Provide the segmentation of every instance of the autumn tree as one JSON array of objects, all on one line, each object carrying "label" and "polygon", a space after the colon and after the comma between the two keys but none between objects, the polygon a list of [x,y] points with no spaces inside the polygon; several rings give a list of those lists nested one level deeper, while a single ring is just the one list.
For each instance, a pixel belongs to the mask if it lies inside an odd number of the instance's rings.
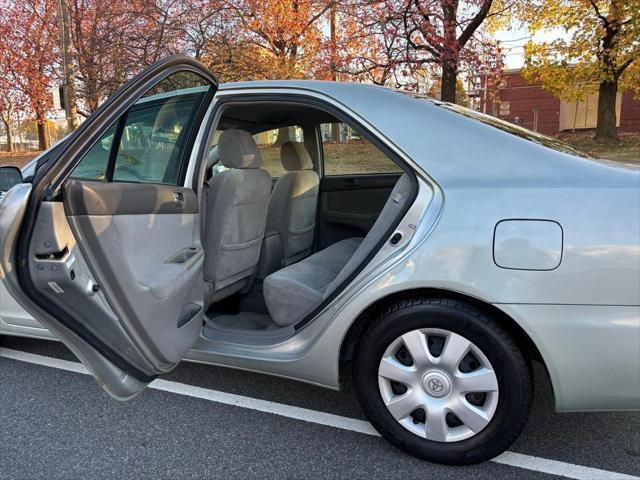
[{"label": "autumn tree", "polygon": [[436,65],[441,73],[441,86],[440,97],[446,101],[455,102],[458,73],[465,71],[476,74],[481,67],[497,70],[501,67],[501,54],[496,45],[485,32],[485,26],[489,20],[497,24],[501,20],[506,22],[510,10],[516,0],[383,0],[389,11],[386,22],[389,29],[404,41],[405,55],[404,62],[413,71],[423,69],[429,65]]},{"label": "autumn tree", "polygon": [[167,56],[184,52],[185,46],[183,32],[186,27],[186,14],[189,9],[189,3],[184,0],[130,0],[125,2],[127,9],[126,16],[128,25],[134,28],[125,29],[126,37],[126,46],[129,51],[128,58],[135,64],[143,68]]},{"label": "autumn tree", "polygon": [[530,41],[525,47],[525,78],[531,81],[538,81],[550,92],[563,99],[578,100],[591,93],[598,92],[597,122],[595,140],[602,142],[617,141],[616,115],[615,106],[618,92],[633,88],[640,95],[640,0],[536,0],[524,4],[521,14],[533,34],[561,28],[566,34],[554,40],[539,42]]},{"label": "autumn tree", "polygon": [[83,115],[87,116],[98,107],[99,103],[118,87],[126,77],[123,59],[124,53],[124,38],[122,13],[124,8],[123,2],[119,0],[76,0],[69,3],[70,29],[74,51],[73,57],[75,61],[77,85],[77,95],[82,104],[81,109]]},{"label": "autumn tree", "polygon": [[273,57],[254,44],[249,31],[243,32],[243,20],[237,13],[237,4],[226,0],[189,0],[191,4],[190,20],[185,31],[186,51],[209,67],[221,81],[227,82],[254,79],[277,78],[273,72],[274,66],[274,61]]},{"label": "autumn tree", "polygon": [[14,151],[13,130],[13,121],[15,112],[20,106],[20,97],[18,92],[12,86],[8,72],[4,68],[0,57],[0,123],[2,124],[6,138],[7,146],[7,151],[11,152]]},{"label": "autumn tree", "polygon": [[333,12],[332,21],[335,17],[332,39],[325,40],[326,45],[322,50],[325,57],[324,63],[333,74],[323,75],[328,78],[337,79],[337,75],[343,79],[396,87],[403,85],[399,75],[405,56],[405,49],[401,37],[398,33],[400,26],[398,18],[390,17],[386,2],[363,0],[342,0],[332,8]]},{"label": "autumn tree", "polygon": [[238,20],[237,37],[264,69],[257,78],[298,78],[313,77],[317,66],[316,59],[321,46],[322,34],[321,24],[325,19],[325,15],[335,0],[228,0],[227,3]]},{"label": "autumn tree", "polygon": [[182,13],[184,28],[182,32],[185,51],[201,62],[211,51],[216,49],[220,40],[227,36],[223,43],[227,43],[238,25],[238,21],[234,17],[233,13],[226,0],[183,0],[184,8]]},{"label": "autumn tree", "polygon": [[4,58],[3,63],[15,88],[21,92],[28,101],[28,105],[36,120],[38,127],[39,148],[43,150],[49,147],[49,137],[47,131],[47,115],[52,107],[51,86],[54,79],[59,40],[56,14],[57,10],[54,0],[25,0],[14,2],[5,0],[1,6],[2,18],[0,22],[0,54]]}]

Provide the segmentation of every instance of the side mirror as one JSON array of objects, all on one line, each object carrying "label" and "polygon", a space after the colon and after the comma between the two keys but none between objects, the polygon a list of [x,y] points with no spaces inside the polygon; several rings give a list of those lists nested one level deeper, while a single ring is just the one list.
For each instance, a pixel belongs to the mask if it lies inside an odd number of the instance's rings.
[{"label": "side mirror", "polygon": [[5,192],[9,190],[14,186],[18,184],[23,183],[23,179],[21,171],[18,167],[12,166],[0,166],[0,192]]}]

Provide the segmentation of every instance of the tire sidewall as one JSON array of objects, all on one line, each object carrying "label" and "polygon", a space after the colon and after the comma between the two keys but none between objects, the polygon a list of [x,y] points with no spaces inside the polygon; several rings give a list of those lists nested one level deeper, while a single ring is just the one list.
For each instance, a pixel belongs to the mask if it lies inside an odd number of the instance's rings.
[{"label": "tire sidewall", "polygon": [[[399,448],[419,458],[449,464],[463,464],[476,463],[493,457],[508,447],[521,431],[529,411],[532,384],[528,366],[510,338],[496,324],[472,309],[454,308],[450,305],[439,303],[424,303],[404,306],[384,316],[363,338],[354,363],[354,381],[358,397],[369,420],[381,434]],[[424,328],[436,328],[450,331],[463,336],[476,345],[489,360],[497,376],[499,389],[498,405],[491,421],[482,431],[470,438],[456,442],[436,442],[421,438],[407,430],[390,414],[381,397],[378,385],[378,367],[383,354],[388,346],[401,335],[410,331]]]}]

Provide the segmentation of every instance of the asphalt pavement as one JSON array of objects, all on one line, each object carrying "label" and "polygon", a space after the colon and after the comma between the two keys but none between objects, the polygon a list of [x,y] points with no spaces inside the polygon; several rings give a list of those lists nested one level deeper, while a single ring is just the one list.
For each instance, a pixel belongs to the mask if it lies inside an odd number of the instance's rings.
[{"label": "asphalt pavement", "polygon": [[[447,467],[417,460],[401,452],[376,435],[354,431],[347,420],[367,426],[353,392],[336,392],[292,381],[247,372],[183,362],[175,371],[164,377],[177,393],[151,388],[131,402],[119,403],[107,397],[90,376],[49,364],[49,358],[78,362],[72,354],[60,343],[5,337],[0,345],[0,479],[151,478],[279,478],[492,479],[580,478],[620,478],[626,475],[640,477],[640,413],[553,413],[552,391],[540,369],[536,370],[536,400],[529,424],[502,463],[495,461],[469,467]],[[25,352],[39,361],[8,358],[12,352]],[[325,418],[344,420],[345,425],[328,426],[322,423]],[[233,400],[216,400],[233,393]],[[197,394],[188,393],[191,387],[197,387]]]}]

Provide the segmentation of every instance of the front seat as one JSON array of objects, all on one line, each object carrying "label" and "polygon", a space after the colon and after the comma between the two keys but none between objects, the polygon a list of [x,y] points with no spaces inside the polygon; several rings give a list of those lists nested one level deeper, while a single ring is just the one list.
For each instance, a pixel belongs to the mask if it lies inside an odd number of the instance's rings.
[{"label": "front seat", "polygon": [[283,166],[288,172],[278,179],[271,196],[267,218],[267,231],[275,231],[279,233],[282,247],[282,256],[280,264],[284,267],[303,259],[311,254],[314,235],[319,185],[319,176],[313,169],[313,163],[303,143],[288,141],[281,146],[281,161]]},{"label": "front seat", "polygon": [[250,132],[230,128],[222,133],[217,147],[221,164],[228,169],[215,174],[208,182],[206,206],[207,217],[204,240],[205,255],[204,278],[207,283],[207,294],[208,305],[239,291],[246,286],[257,265],[264,234],[267,211],[271,186],[271,175],[262,168],[262,156]]}]

